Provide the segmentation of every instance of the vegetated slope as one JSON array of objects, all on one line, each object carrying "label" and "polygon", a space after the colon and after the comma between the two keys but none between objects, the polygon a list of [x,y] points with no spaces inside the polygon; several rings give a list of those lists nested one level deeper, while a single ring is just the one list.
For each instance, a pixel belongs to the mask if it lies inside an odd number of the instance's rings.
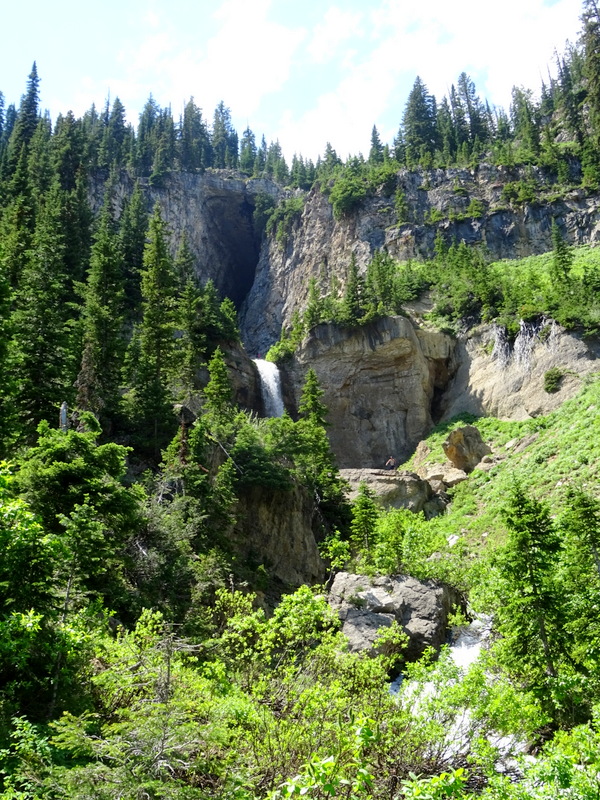
[{"label": "vegetated slope", "polygon": [[[534,498],[548,505],[554,517],[569,507],[569,490],[580,490],[598,498],[600,478],[600,375],[588,376],[578,395],[547,416],[516,422],[466,415],[438,426],[424,442],[425,447],[403,465],[402,469],[425,470],[428,465],[447,461],[441,445],[450,431],[467,423],[478,428],[485,442],[492,448],[493,462],[475,469],[466,480],[450,490],[451,502],[444,516],[417,525],[423,536],[418,553],[406,554],[413,570],[421,577],[442,577],[476,594],[484,581],[488,558],[506,542],[507,528],[504,513],[508,498],[516,485],[520,485]],[[433,560],[427,560],[434,552],[438,554]]]}]

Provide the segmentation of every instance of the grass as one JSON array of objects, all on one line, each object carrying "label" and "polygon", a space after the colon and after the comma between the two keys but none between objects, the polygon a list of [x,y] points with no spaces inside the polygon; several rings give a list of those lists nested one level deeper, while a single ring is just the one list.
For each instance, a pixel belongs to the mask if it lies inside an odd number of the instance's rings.
[{"label": "grass", "polygon": [[[475,425],[500,461],[488,471],[475,470],[468,479],[450,491],[452,501],[445,515],[431,520],[427,525],[431,527],[430,535],[444,533],[435,537],[436,555],[432,560],[431,577],[439,577],[442,560],[457,562],[456,553],[471,566],[465,570],[463,562],[460,572],[460,585],[472,590],[482,578],[482,565],[505,540],[506,530],[503,520],[503,511],[509,491],[516,481],[522,484],[531,495],[547,503],[555,517],[565,508],[565,496],[569,487],[581,489],[596,497],[600,496],[600,374],[586,378],[582,392],[549,415],[519,422],[507,422],[492,418],[461,417],[436,428],[426,440],[430,452],[425,461],[432,464],[446,461],[442,445],[450,430],[467,423]],[[532,434],[536,434],[536,439],[519,453],[517,443],[507,449],[506,445],[515,439],[519,441]],[[443,545],[453,535],[461,537],[453,547]],[[400,468],[414,469],[414,456]]]}]

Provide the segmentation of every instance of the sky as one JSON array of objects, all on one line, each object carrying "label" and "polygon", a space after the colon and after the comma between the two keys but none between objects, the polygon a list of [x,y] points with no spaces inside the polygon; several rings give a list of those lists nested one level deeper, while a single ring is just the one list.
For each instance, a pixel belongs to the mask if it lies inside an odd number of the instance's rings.
[{"label": "sky", "polygon": [[376,124],[382,141],[391,144],[400,124],[407,97],[418,75],[439,102],[463,70],[471,77],[481,98],[508,110],[512,85],[523,86],[537,93],[552,66],[555,51],[563,53],[567,41],[576,42],[580,32],[581,0],[427,0],[233,0],[104,0],[92,4],[86,0],[13,0],[2,10],[3,32],[0,50],[0,88],[7,104],[20,102],[33,61],[37,61],[42,109],[48,109],[52,118],[71,109],[79,117],[94,103],[100,108],[118,95],[134,125],[150,93],[161,107],[170,106],[176,121],[191,96],[209,122],[221,99],[231,110],[232,123],[240,135],[248,125],[259,140],[264,133],[267,142],[279,140],[288,161],[296,153],[315,160],[329,141],[341,157],[369,151],[372,127]]}]

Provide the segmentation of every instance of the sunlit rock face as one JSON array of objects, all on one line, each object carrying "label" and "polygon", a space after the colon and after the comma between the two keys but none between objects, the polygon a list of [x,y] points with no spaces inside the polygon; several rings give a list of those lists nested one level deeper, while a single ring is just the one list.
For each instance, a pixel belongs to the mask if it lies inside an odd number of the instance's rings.
[{"label": "sunlit rock face", "polygon": [[389,456],[394,456],[399,462],[409,454],[432,425],[432,407],[437,389],[444,386],[448,379],[448,368],[454,348],[453,338],[441,333],[420,331],[405,317],[387,317],[364,327],[348,329],[333,325],[320,325],[306,338],[292,364],[283,369],[283,383],[291,388],[297,408],[305,375],[309,368],[313,368],[325,393],[322,399],[329,410],[329,438],[340,467],[383,467]]},{"label": "sunlit rock face", "polygon": [[405,657],[410,661],[419,658],[428,646],[438,650],[446,640],[449,614],[460,602],[458,592],[439,582],[431,580],[421,581],[409,576],[372,577],[341,572],[336,575],[328,596],[329,603],[338,614],[342,623],[342,631],[348,639],[350,652],[375,652],[374,643],[379,632],[397,622],[410,639]]},{"label": "sunlit rock face", "polygon": [[[196,271],[201,284],[212,278],[221,296],[228,296],[239,306],[253,285],[261,246],[261,237],[255,228],[253,216],[257,195],[269,195],[276,201],[282,193],[281,188],[268,179],[250,179],[234,171],[222,170],[208,170],[201,174],[194,174],[174,172],[164,177],[159,185],[151,185],[147,179],[139,179],[149,212],[157,202],[169,233],[171,249],[175,254],[184,232],[196,260]],[[134,181],[123,171],[114,191],[116,208],[118,212],[134,189]],[[93,209],[98,210],[102,203],[104,185],[99,179],[91,185],[91,201]]]},{"label": "sunlit rock face", "polygon": [[[314,278],[322,295],[343,292],[353,256],[362,274],[377,250],[384,250],[400,261],[432,258],[438,233],[448,245],[454,241],[482,247],[492,259],[519,258],[552,250],[552,220],[556,221],[567,241],[574,244],[600,241],[600,205],[597,197],[579,189],[545,202],[543,191],[551,192],[556,176],[550,171],[481,164],[475,169],[400,170],[391,185],[378,187],[349,214],[336,220],[327,195],[315,187],[306,197],[303,211],[294,218],[284,243],[271,239],[263,243],[254,282],[242,308],[242,328],[244,341],[251,350],[264,353],[279,337],[281,327],[290,325],[294,312],[306,308],[310,280]],[[542,199],[536,203],[510,204],[503,193],[508,183],[534,180]],[[399,222],[394,204],[399,192],[405,198],[406,217]],[[473,213],[473,200],[480,211]]]}]

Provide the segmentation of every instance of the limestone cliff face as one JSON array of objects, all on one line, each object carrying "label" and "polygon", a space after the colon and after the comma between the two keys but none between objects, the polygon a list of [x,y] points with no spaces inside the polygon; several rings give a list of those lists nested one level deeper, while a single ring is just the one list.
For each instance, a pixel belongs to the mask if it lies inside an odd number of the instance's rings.
[{"label": "limestone cliff face", "polygon": [[449,376],[448,369],[454,352],[454,340],[443,333],[419,330],[406,317],[386,317],[362,328],[347,329],[325,324],[314,329],[304,341],[292,364],[284,369],[284,383],[288,387],[297,408],[305,375],[309,367],[314,369],[325,392],[323,399],[329,410],[329,438],[340,467],[381,467],[390,455],[400,459],[408,456],[432,426],[431,412],[436,390],[446,385]]},{"label": "limestone cliff face", "polygon": [[[208,170],[201,174],[173,173],[166,177],[161,186],[151,186],[146,178],[140,181],[149,212],[157,201],[170,233],[171,249],[175,252],[185,230],[190,246],[197,259],[197,274],[203,284],[210,277],[222,295],[231,297],[237,305],[241,303],[253,284],[261,243],[255,231],[252,217],[257,194],[267,194],[277,200],[283,192],[277,184],[267,179],[249,179],[236,172],[224,170]],[[124,200],[132,194],[134,183],[124,171],[115,189],[116,208],[121,208]],[[104,187],[102,181],[92,182],[91,195],[92,207],[97,211],[102,203]]]},{"label": "limestone cliff face", "polygon": [[[294,222],[284,247],[272,240],[263,243],[254,283],[243,306],[242,329],[244,340],[250,349],[263,352],[278,339],[282,325],[289,325],[294,310],[303,310],[307,301],[309,280],[315,277],[323,295],[328,293],[336,282],[340,288],[344,285],[353,253],[360,269],[364,269],[376,250],[384,248],[396,259],[425,258],[432,256],[437,233],[441,232],[447,242],[460,241],[484,246],[493,258],[517,258],[551,250],[551,219],[556,219],[568,240],[574,244],[599,241],[600,237],[600,203],[597,195],[577,189],[558,199],[551,195],[552,176],[539,169],[525,171],[514,168],[481,165],[475,170],[461,169],[400,171],[392,190],[381,187],[349,216],[336,220],[329,200],[318,188],[307,195],[303,211]],[[512,205],[503,199],[503,190],[508,183],[520,180],[534,181],[542,201],[523,205]],[[394,205],[395,192],[403,193],[408,211],[405,221],[399,222]],[[466,216],[473,199],[480,205],[480,217]]]},{"label": "limestone cliff face", "polygon": [[[491,326],[480,326],[459,339],[453,354],[456,370],[440,401],[440,416],[443,421],[465,412],[515,420],[521,420],[549,413],[578,392],[586,375],[599,369],[600,343],[597,337],[586,338],[567,332],[551,321],[536,324],[522,323],[520,332],[513,343],[507,341],[502,330]],[[550,393],[544,389],[544,376],[549,369],[559,370],[561,374],[557,390]]]}]

